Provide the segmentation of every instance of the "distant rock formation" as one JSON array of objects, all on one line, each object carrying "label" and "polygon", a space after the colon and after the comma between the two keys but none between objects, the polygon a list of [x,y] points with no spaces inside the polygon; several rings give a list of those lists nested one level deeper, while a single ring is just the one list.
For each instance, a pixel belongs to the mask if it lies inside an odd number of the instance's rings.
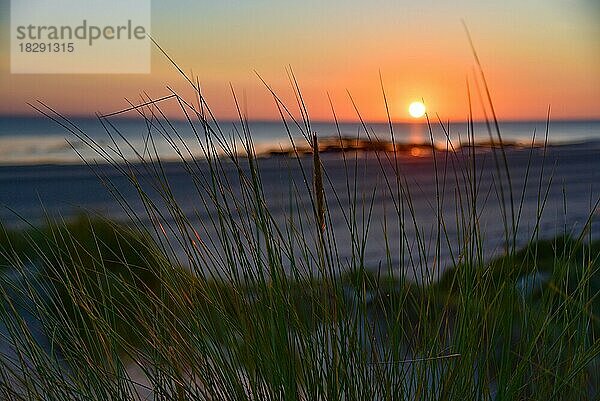
[{"label": "distant rock formation", "polygon": [[[331,154],[347,152],[395,152],[417,157],[430,156],[434,147],[432,144],[424,143],[419,144],[395,143],[391,141],[376,139],[361,139],[353,137],[339,137],[331,136],[327,137],[319,138],[319,152],[322,154]],[[500,148],[509,149],[523,149],[530,148],[533,144],[524,144],[513,141],[503,141],[501,144],[497,141],[481,141],[483,142],[469,143],[464,142],[453,146],[439,146],[435,149],[441,152],[448,151],[456,151],[462,148],[473,148],[479,152]],[[293,147],[269,150],[263,153],[262,156],[295,156],[296,154],[302,156],[312,154],[312,148],[306,144]],[[534,143],[532,147],[537,148],[543,146],[542,144]]]}]

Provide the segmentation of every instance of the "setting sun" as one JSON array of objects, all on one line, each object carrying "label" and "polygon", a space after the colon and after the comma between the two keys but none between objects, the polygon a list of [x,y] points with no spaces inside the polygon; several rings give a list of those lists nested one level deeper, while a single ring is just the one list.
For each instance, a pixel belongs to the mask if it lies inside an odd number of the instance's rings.
[{"label": "setting sun", "polygon": [[411,103],[408,109],[410,115],[414,118],[418,118],[422,117],[425,113],[426,109],[425,105],[421,102],[417,101]]}]

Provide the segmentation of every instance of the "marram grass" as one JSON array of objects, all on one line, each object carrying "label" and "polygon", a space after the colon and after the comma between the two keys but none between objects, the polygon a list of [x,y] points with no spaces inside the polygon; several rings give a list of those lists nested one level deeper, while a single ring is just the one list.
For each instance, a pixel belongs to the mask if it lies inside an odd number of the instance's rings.
[{"label": "marram grass", "polygon": [[[294,120],[288,107],[273,93],[275,103],[281,113],[283,129],[300,128],[313,152],[312,163],[298,154],[288,160],[298,165],[304,179],[289,186],[289,212],[284,222],[273,216],[245,116],[241,114],[235,135],[241,149],[219,128],[193,79],[188,79],[197,96],[197,106],[174,94],[184,116],[198,136],[198,144],[183,144],[155,101],[133,109],[148,125],[148,149],[137,149],[136,163],[126,159],[118,149],[106,149],[47,106],[35,106],[71,132],[127,179],[145,210],[134,209],[120,191],[90,163],[130,218],[118,224],[95,216],[81,216],[71,222],[51,219],[42,227],[0,231],[1,292],[0,398],[22,400],[122,400],[126,399],[203,400],[571,400],[596,399],[600,393],[599,290],[600,244],[589,237],[588,227],[579,235],[532,241],[521,250],[515,248],[519,201],[510,189],[499,194],[498,207],[504,211],[505,253],[490,260],[478,222],[478,167],[476,153],[466,152],[463,170],[452,173],[465,194],[457,199],[460,255],[440,277],[426,275],[418,264],[365,266],[364,250],[371,224],[374,193],[356,193],[356,156],[342,153],[347,171],[346,193],[350,205],[342,205],[319,154],[319,137],[313,132],[299,89],[297,99],[302,119]],[[153,134],[170,139],[197,193],[197,203],[213,211],[198,222],[186,215],[175,197],[153,141]],[[395,202],[390,214],[402,228],[413,223],[411,192],[395,154],[375,153],[384,175],[383,190]],[[343,207],[352,258],[341,261],[330,211]],[[494,148],[497,184],[506,189],[512,186],[503,148]],[[437,226],[437,246],[446,241],[446,221],[440,215]],[[120,133],[107,116],[100,118],[109,136],[117,140]],[[409,268],[422,273],[415,282],[406,278]],[[425,239],[415,238],[417,253],[425,251]],[[215,234],[210,239],[197,234],[210,226]],[[301,190],[309,195],[309,205],[300,202]],[[544,188],[539,188],[539,206],[543,209]],[[386,241],[405,241],[384,235]]]}]

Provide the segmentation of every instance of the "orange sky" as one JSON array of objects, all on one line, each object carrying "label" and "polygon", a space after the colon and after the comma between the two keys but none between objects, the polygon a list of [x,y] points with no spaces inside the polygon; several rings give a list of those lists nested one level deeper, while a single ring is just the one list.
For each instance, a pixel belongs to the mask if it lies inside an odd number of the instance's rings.
[{"label": "orange sky", "polygon": [[[343,1],[320,2],[308,0],[301,3],[270,0],[232,1],[221,4],[204,5],[190,0],[153,3],[152,34],[185,71],[192,71],[199,76],[205,95],[217,116],[224,119],[236,118],[228,83],[233,84],[251,119],[276,119],[277,114],[273,101],[253,71],[257,71],[291,106],[295,104],[285,68],[291,65],[298,79],[312,119],[329,120],[331,115],[327,93],[332,97],[339,119],[352,120],[357,118],[346,91],[351,93],[365,120],[384,120],[385,113],[379,80],[381,70],[393,119],[408,119],[407,106],[413,100],[424,99],[430,113],[438,113],[444,119],[464,119],[467,114],[466,79],[473,81],[473,60],[461,22],[463,18],[469,27],[489,81],[498,115],[505,119],[544,118],[549,104],[554,118],[600,118],[600,10],[592,0],[570,1],[529,1],[525,5],[512,0],[502,3],[462,0],[453,3],[432,1],[410,2],[377,0],[373,2]],[[0,115],[32,114],[26,103],[40,99],[66,114],[81,115],[113,111],[127,106],[126,98],[134,101],[144,92],[155,98],[168,94],[167,85],[191,96],[188,87],[159,52],[153,53],[152,74],[143,75],[10,75],[8,33],[8,0],[1,0],[2,39],[0,46]]]}]

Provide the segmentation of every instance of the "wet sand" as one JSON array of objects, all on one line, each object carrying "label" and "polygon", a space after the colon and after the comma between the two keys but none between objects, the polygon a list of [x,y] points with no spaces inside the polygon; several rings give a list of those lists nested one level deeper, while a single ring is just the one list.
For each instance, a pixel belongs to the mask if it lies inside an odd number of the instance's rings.
[{"label": "wet sand", "polygon": [[[350,198],[354,197],[355,181],[360,215],[364,201],[366,218],[371,197],[373,202],[369,232],[364,256],[366,267],[373,269],[404,266],[410,276],[441,271],[460,256],[461,233],[457,226],[459,195],[465,200],[464,175],[469,167],[463,150],[456,153],[437,151],[435,160],[428,151],[417,157],[408,152],[397,153],[398,170],[407,192],[398,203],[393,153],[360,152],[347,154],[346,160],[337,152],[323,154],[322,158],[328,179],[326,193],[340,261],[351,259],[350,238],[347,220],[351,204],[346,183],[350,182]],[[581,144],[551,146],[545,151],[541,148],[530,149],[506,148],[512,182],[516,215],[519,219],[517,245],[523,245],[530,240],[536,223],[542,167],[542,198],[548,187],[548,194],[540,223],[540,238],[547,238],[568,233],[579,235],[589,216],[591,207],[600,195],[600,142],[590,142]],[[0,220],[9,227],[24,226],[23,218],[34,225],[42,222],[45,214],[67,218],[79,213],[98,213],[112,219],[127,221],[127,215],[89,167],[81,165],[43,165],[39,166],[0,166]],[[479,225],[484,235],[485,252],[490,257],[503,251],[505,245],[499,186],[492,150],[478,149],[476,159]],[[291,182],[296,182],[301,207],[309,207],[309,198],[299,164],[295,159],[283,155],[260,159],[262,181],[271,212],[276,222],[283,225],[288,217]],[[199,235],[214,236],[211,226],[199,222],[215,211],[212,207],[203,207],[195,186],[181,163],[166,163],[165,170],[175,197],[186,215],[197,223]],[[136,213],[144,219],[145,215],[142,203],[128,181],[111,166],[100,166],[96,171],[106,178],[120,191]],[[306,174],[310,177],[312,158],[307,156],[301,159]],[[438,214],[442,216],[445,226],[439,239]],[[196,174],[207,174],[205,162],[200,162]],[[509,191],[503,177],[504,195],[507,202]],[[399,220],[397,210],[403,202],[403,217]],[[594,223],[591,231],[596,238],[600,232]],[[156,202],[160,203],[158,194],[150,192]],[[385,237],[388,243],[389,256],[386,252]],[[229,174],[236,175],[231,164]],[[140,173],[142,182],[147,177]]]}]

